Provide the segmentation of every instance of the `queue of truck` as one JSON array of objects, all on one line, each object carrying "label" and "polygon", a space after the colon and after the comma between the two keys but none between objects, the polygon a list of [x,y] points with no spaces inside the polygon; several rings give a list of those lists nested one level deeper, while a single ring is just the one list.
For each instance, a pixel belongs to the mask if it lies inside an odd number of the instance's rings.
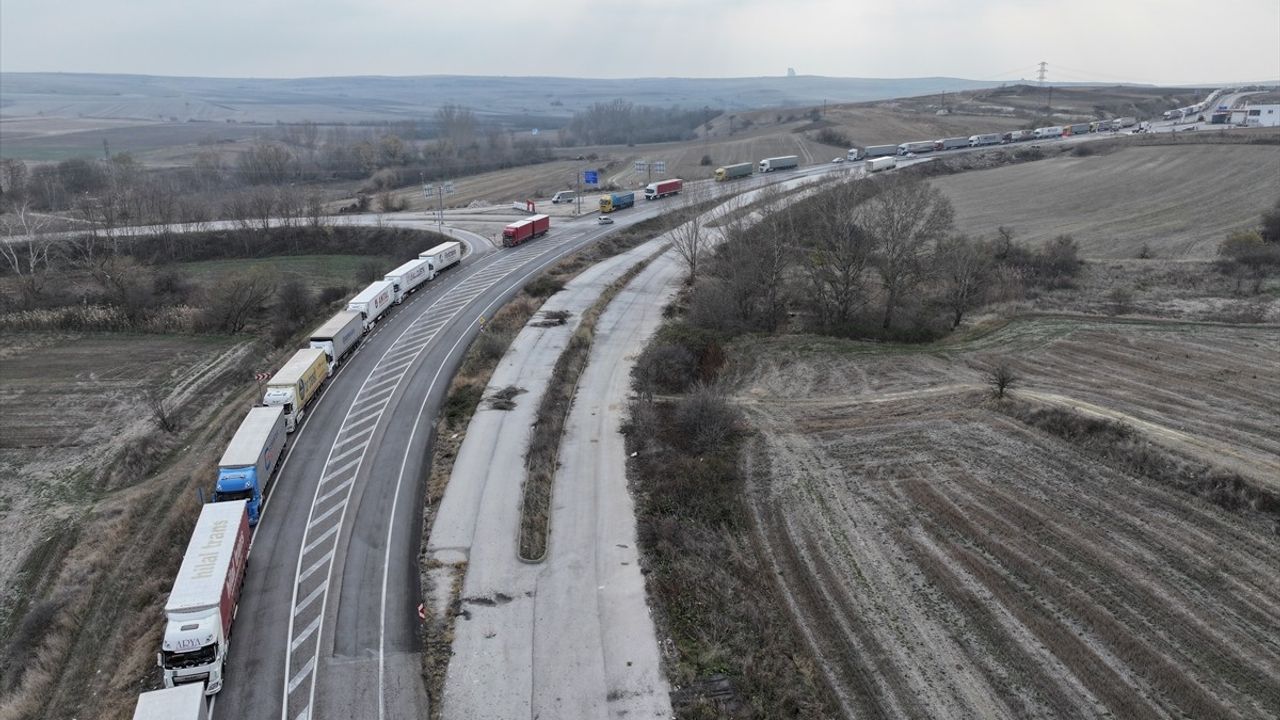
[{"label": "queue of truck", "polygon": [[220,692],[225,661],[247,563],[252,530],[261,520],[271,480],[283,464],[289,434],[295,432],[326,382],[354,352],[366,334],[389,309],[462,258],[462,244],[452,240],[431,248],[362,290],[341,310],[311,333],[308,347],[297,350],[266,382],[260,404],[249,410],[219,460],[211,501],[202,507],[165,606],[165,630],[157,658],[165,689],[142,694],[135,709],[134,720],[205,718],[204,697]]},{"label": "queue of truck", "polygon": [[[868,160],[889,156],[905,156],[964,148],[1014,143],[1037,139],[1047,139],[1101,132],[1113,132],[1139,125],[1136,117],[1122,117],[1089,122],[997,133],[985,133],[964,137],[955,137],[903,143],[895,145],[874,145],[850,148],[843,159],[847,161]],[[722,172],[725,168],[716,170],[716,180],[725,179]],[[766,171],[766,161],[761,161],[761,172]]]}]

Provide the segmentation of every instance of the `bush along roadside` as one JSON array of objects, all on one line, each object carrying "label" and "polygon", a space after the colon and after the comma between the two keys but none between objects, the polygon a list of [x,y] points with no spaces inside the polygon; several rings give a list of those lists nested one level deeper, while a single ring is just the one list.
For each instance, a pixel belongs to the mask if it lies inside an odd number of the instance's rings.
[{"label": "bush along roadside", "polygon": [[724,358],[717,336],[670,319],[637,362],[633,376],[637,395],[624,428],[631,459],[629,473],[637,511],[637,533],[649,596],[665,653],[675,715],[683,720],[722,718],[839,717],[838,707],[811,654],[791,621],[791,615],[758,548],[751,515],[744,496],[746,479],[739,461],[749,438],[740,414],[713,383]]}]

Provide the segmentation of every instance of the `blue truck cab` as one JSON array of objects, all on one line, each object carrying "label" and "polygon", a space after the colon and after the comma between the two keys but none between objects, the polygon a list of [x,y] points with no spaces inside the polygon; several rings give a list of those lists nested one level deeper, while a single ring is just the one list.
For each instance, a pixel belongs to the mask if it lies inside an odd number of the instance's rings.
[{"label": "blue truck cab", "polygon": [[282,406],[253,407],[233,437],[219,463],[218,475],[213,496],[214,502],[233,501],[247,501],[250,525],[256,525],[260,516],[267,486],[281,459],[287,438],[284,410]]}]

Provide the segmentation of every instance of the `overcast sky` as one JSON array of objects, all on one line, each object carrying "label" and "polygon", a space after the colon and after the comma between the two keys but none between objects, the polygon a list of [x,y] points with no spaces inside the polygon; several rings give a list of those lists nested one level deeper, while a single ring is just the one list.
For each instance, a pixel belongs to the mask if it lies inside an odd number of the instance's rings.
[{"label": "overcast sky", "polygon": [[717,77],[783,75],[789,66],[802,74],[853,77],[951,76],[982,80],[1033,78],[1037,61],[1047,61],[1050,81],[1123,81],[1177,84],[1280,79],[1280,0],[661,0],[309,0],[224,0],[197,3],[190,0],[0,0],[0,70],[123,73],[236,77],[292,77],[377,74],[555,75],[577,77]]}]

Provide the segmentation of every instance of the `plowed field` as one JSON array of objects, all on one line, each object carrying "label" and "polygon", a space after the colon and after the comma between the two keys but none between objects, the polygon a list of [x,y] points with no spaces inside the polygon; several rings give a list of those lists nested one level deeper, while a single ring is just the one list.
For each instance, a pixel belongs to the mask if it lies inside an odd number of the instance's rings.
[{"label": "plowed field", "polygon": [[750,501],[776,577],[849,717],[1012,718],[1260,718],[1280,715],[1280,563],[1276,517],[1249,510],[1232,512],[1174,487],[1140,477],[1017,419],[986,393],[982,368],[1007,356],[1023,382],[1008,404],[1064,406],[1125,421],[1158,450],[1239,472],[1256,485],[1275,487],[1280,467],[1280,329],[1037,319],[1015,322],[992,334],[943,350],[904,352],[859,344],[790,340],[744,347],[738,398],[759,432],[744,459],[752,474]]}]

